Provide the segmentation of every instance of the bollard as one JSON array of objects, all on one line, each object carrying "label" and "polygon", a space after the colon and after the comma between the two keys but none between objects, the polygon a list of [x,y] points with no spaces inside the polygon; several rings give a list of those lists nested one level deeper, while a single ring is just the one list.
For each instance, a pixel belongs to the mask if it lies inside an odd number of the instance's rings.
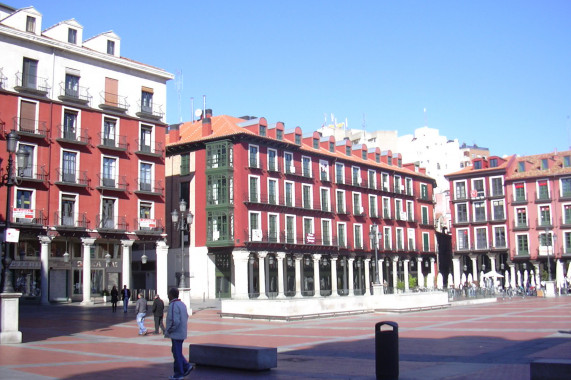
[{"label": "bollard", "polygon": [[[398,325],[396,322],[386,321],[375,324],[375,343],[376,377],[377,380],[391,380],[398,379],[399,375],[399,359],[398,336]],[[391,330],[387,329],[388,326]]]}]

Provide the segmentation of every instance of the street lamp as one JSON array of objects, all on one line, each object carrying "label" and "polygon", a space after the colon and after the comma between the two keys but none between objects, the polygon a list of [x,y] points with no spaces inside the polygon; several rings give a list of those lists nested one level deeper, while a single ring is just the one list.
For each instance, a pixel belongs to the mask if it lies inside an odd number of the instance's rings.
[{"label": "street lamp", "polygon": [[[375,250],[375,263],[378,263],[378,244],[379,238],[378,231],[378,227],[375,223],[370,230],[369,236],[374,246]],[[380,285],[378,265],[375,265],[375,285]]]},{"label": "street lamp", "polygon": [[[192,225],[194,216],[191,212],[186,210],[187,205],[185,201],[181,198],[179,205],[179,211],[175,210],[172,211],[171,214],[172,221],[176,228],[180,231],[181,253],[181,267],[182,269],[179,284],[179,288],[186,288],[185,274],[184,269],[184,235],[185,231],[189,231],[191,225]],[[190,232],[189,234],[189,247],[190,245]]]}]

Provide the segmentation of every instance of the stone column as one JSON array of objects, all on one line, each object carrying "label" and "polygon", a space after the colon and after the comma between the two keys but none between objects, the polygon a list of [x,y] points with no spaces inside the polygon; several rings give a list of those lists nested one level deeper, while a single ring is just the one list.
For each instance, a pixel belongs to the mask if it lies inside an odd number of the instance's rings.
[{"label": "stone column", "polygon": [[430,270],[432,284],[431,282],[430,287],[432,289],[436,288],[435,287],[436,276],[435,271],[435,258],[431,257],[430,260]]},{"label": "stone column", "polygon": [[424,276],[422,271],[423,269],[423,260],[421,256],[417,257],[417,281],[419,288],[424,288]]},{"label": "stone column", "polygon": [[40,281],[41,285],[41,304],[45,305],[49,304],[49,296],[48,292],[49,286],[48,282],[49,262],[49,247],[53,237],[41,235],[39,238],[41,246],[40,256],[41,262],[41,271],[40,269],[41,279]]},{"label": "stone column", "polygon": [[91,246],[94,244],[95,240],[94,238],[82,238],[83,258],[82,267],[83,265],[83,299],[80,305],[92,305],[93,303],[91,296],[91,276],[90,278],[91,270]]},{"label": "stone column", "polygon": [[[489,269],[492,271],[496,271],[496,256],[495,254],[493,255],[488,255],[490,259],[491,268]],[[494,287],[495,289],[498,285],[499,280],[496,276],[495,278],[492,278],[493,284],[494,282]]]},{"label": "stone column", "polygon": [[268,299],[267,294],[268,289],[267,282],[266,262],[265,258],[267,257],[268,251],[258,251],[258,262],[260,293],[259,299]]},{"label": "stone column", "polygon": [[134,241],[132,240],[121,240],[122,248],[122,279],[123,285],[127,285],[127,289],[131,289],[131,258],[132,248]]},{"label": "stone column", "polygon": [[235,282],[233,297],[235,299],[248,299],[248,266],[249,252],[245,250],[232,250],[232,258],[234,266],[234,284]]},{"label": "stone column", "polygon": [[301,262],[303,258],[303,254],[294,254],[295,266],[295,284],[296,288],[295,293],[295,298],[300,298],[302,297],[301,290]]},{"label": "stone column", "polygon": [[156,284],[156,290],[157,292],[163,300],[168,299],[168,250],[169,248],[164,240],[157,240],[156,243],[156,277],[157,275]]},{"label": "stone column", "polygon": [[384,263],[384,259],[379,259],[377,262],[377,266],[379,274],[379,281],[382,286],[384,283],[384,266],[383,268]]},{"label": "stone column", "polygon": [[333,297],[337,297],[338,295],[337,282],[337,264],[338,256],[336,255],[331,255],[331,264],[330,262],[331,268],[331,286],[332,292],[331,296]]},{"label": "stone column", "polygon": [[404,279],[405,288],[405,292],[409,291],[410,286],[408,276],[408,271],[409,259],[404,259],[403,261]]},{"label": "stone column", "polygon": [[351,256],[352,257],[349,257],[347,261],[348,271],[348,282],[349,296],[355,296],[354,291],[354,276],[353,265],[355,258]]},{"label": "stone column", "polygon": [[22,343],[22,334],[19,330],[19,300],[23,293],[0,293],[0,344],[7,344]]},{"label": "stone column", "polygon": [[277,254],[276,252],[276,256],[278,267],[278,282],[277,280],[278,293],[277,298],[280,299],[286,298],[285,297],[284,291],[285,287],[284,270],[284,266],[285,252],[278,252]]},{"label": "stone column", "polygon": [[514,263],[510,263],[509,265],[510,271],[510,284],[513,290],[514,289],[516,288],[516,276],[515,265]]},{"label": "stone column", "polygon": [[321,258],[322,254],[313,254],[313,262],[314,290],[314,297],[320,297],[321,295],[320,273],[319,272],[319,262]]},{"label": "stone column", "polygon": [[452,259],[453,267],[453,272],[454,286],[455,288],[459,288],[461,279],[460,262],[460,258],[456,257]]},{"label": "stone column", "polygon": [[365,272],[365,290],[369,290],[367,291],[369,292],[365,291],[365,296],[368,292],[368,294],[372,294],[372,283],[375,281],[370,281],[370,271],[369,267],[371,259],[367,256],[364,260]]},{"label": "stone column", "polygon": [[534,268],[534,272],[536,287],[540,287],[541,285],[540,266],[539,262],[534,262],[533,264]]},{"label": "stone column", "polygon": [[479,278],[478,270],[477,265],[477,257],[472,255],[470,258],[472,262],[473,276],[473,281],[480,281],[480,288],[481,286],[482,288],[483,284],[481,281],[482,279]]},{"label": "stone column", "polygon": [[397,265],[399,260],[398,256],[394,256],[392,259],[393,276],[393,290],[395,294],[397,293],[398,275],[398,265]]}]

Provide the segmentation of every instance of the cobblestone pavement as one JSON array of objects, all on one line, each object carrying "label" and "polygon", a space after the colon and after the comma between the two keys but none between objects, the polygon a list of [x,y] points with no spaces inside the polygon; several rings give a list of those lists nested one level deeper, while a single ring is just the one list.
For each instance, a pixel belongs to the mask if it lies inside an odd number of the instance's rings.
[{"label": "cobblestone pavement", "polygon": [[[365,314],[288,322],[220,318],[218,303],[192,304],[194,313],[189,322],[189,336],[184,343],[216,343],[278,347],[278,367],[269,371],[250,372],[199,366],[189,375],[187,379],[375,379],[375,323],[382,321],[393,321],[399,324],[400,379],[522,379],[529,380],[529,363],[536,358],[571,358],[571,296],[552,298],[518,298],[477,305],[454,306],[446,309],[400,314]],[[117,313],[112,313],[110,306],[99,305],[88,307],[72,305],[21,305],[20,328],[23,334],[23,344],[0,346],[0,379],[20,380],[71,379],[77,380],[108,379],[167,379],[172,373],[172,359],[169,340],[160,335],[139,336],[133,307],[125,315],[120,306]],[[146,320],[147,329],[154,330],[152,316]]]}]

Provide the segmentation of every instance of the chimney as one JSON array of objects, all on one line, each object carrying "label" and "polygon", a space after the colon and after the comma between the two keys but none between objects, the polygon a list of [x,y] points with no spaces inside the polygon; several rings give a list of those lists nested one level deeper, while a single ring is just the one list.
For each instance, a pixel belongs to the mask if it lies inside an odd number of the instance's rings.
[{"label": "chimney", "polygon": [[[212,134],[212,128],[211,119],[210,117],[206,117],[202,119],[202,137],[204,137]],[[206,115],[208,115],[208,111],[212,112],[210,111],[212,110],[207,110],[206,113]]]},{"label": "chimney", "polygon": [[180,126],[183,124],[173,124],[169,125],[168,133],[169,139],[169,143],[174,143],[179,141],[180,139]]},{"label": "chimney", "polygon": [[205,112],[205,116],[203,117],[211,118],[212,116],[212,109],[206,109]]}]

